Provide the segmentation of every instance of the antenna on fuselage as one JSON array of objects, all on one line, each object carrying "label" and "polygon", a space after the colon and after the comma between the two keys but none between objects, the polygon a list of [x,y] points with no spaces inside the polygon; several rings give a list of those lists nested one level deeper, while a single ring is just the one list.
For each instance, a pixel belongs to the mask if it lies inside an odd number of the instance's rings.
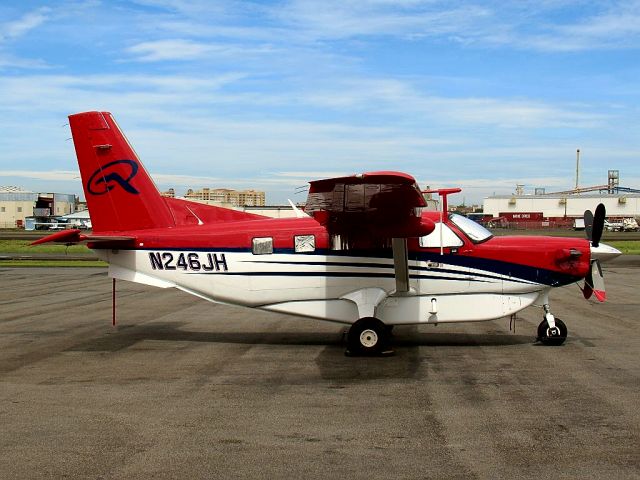
[{"label": "antenna on fuselage", "polygon": [[296,206],[291,199],[288,199],[288,202],[294,211],[297,218],[302,218],[309,217],[309,215]]}]

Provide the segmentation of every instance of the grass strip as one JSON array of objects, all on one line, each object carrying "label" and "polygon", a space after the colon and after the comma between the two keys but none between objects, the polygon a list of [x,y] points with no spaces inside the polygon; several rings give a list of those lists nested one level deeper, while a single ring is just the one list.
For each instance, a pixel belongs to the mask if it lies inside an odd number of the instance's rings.
[{"label": "grass strip", "polygon": [[74,254],[72,255],[84,254],[93,255],[94,253],[84,245],[71,245],[69,246],[57,244],[45,244],[33,246],[30,246],[31,240],[0,240],[0,253],[9,253],[32,254],[40,253],[63,254]]},{"label": "grass strip", "polygon": [[624,241],[606,241],[605,243],[619,250],[624,254],[631,254],[636,255],[640,254],[640,241],[634,240],[628,240]]},{"label": "grass strip", "polygon": [[5,267],[84,267],[107,267],[108,263],[97,260],[23,260],[0,260],[0,268]]}]

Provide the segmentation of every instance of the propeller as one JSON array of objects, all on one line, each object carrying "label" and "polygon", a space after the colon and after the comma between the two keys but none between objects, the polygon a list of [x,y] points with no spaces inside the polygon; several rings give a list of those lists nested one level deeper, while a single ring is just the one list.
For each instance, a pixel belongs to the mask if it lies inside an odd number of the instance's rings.
[{"label": "propeller", "polygon": [[[601,266],[599,260],[591,258],[590,267],[586,277],[583,292],[584,298],[589,299],[594,293],[598,301],[603,302],[606,300],[606,294],[604,280]],[[606,210],[604,205],[601,202],[597,207],[594,214],[589,210],[585,211],[584,216],[585,230],[587,237],[591,242],[592,248],[598,247],[603,232]]]},{"label": "propeller", "polygon": [[600,203],[597,207],[595,211],[592,228],[592,236],[590,239],[594,247],[598,246],[603,232],[605,216],[606,216],[606,212],[604,204]]},{"label": "propeller", "polygon": [[592,236],[592,229],[593,225],[594,217],[593,213],[589,210],[584,211],[584,219],[585,231],[587,238],[587,239],[591,240]]}]

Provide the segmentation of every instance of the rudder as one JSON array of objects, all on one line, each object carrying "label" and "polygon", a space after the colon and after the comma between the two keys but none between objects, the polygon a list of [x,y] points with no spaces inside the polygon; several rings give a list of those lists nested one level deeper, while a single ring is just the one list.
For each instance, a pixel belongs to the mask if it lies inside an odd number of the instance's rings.
[{"label": "rudder", "polygon": [[176,224],[169,208],[126,138],[109,112],[94,112],[77,113],[69,117],[72,134],[86,199],[94,231],[120,231],[168,227]]}]

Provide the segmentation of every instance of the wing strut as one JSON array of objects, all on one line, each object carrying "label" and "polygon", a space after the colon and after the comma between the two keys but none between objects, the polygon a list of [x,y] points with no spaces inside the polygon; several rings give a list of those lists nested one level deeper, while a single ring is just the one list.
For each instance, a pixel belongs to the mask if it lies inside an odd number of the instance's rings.
[{"label": "wing strut", "polygon": [[409,279],[408,257],[407,238],[393,238],[392,243],[396,288],[394,294],[404,294],[410,292]]}]

